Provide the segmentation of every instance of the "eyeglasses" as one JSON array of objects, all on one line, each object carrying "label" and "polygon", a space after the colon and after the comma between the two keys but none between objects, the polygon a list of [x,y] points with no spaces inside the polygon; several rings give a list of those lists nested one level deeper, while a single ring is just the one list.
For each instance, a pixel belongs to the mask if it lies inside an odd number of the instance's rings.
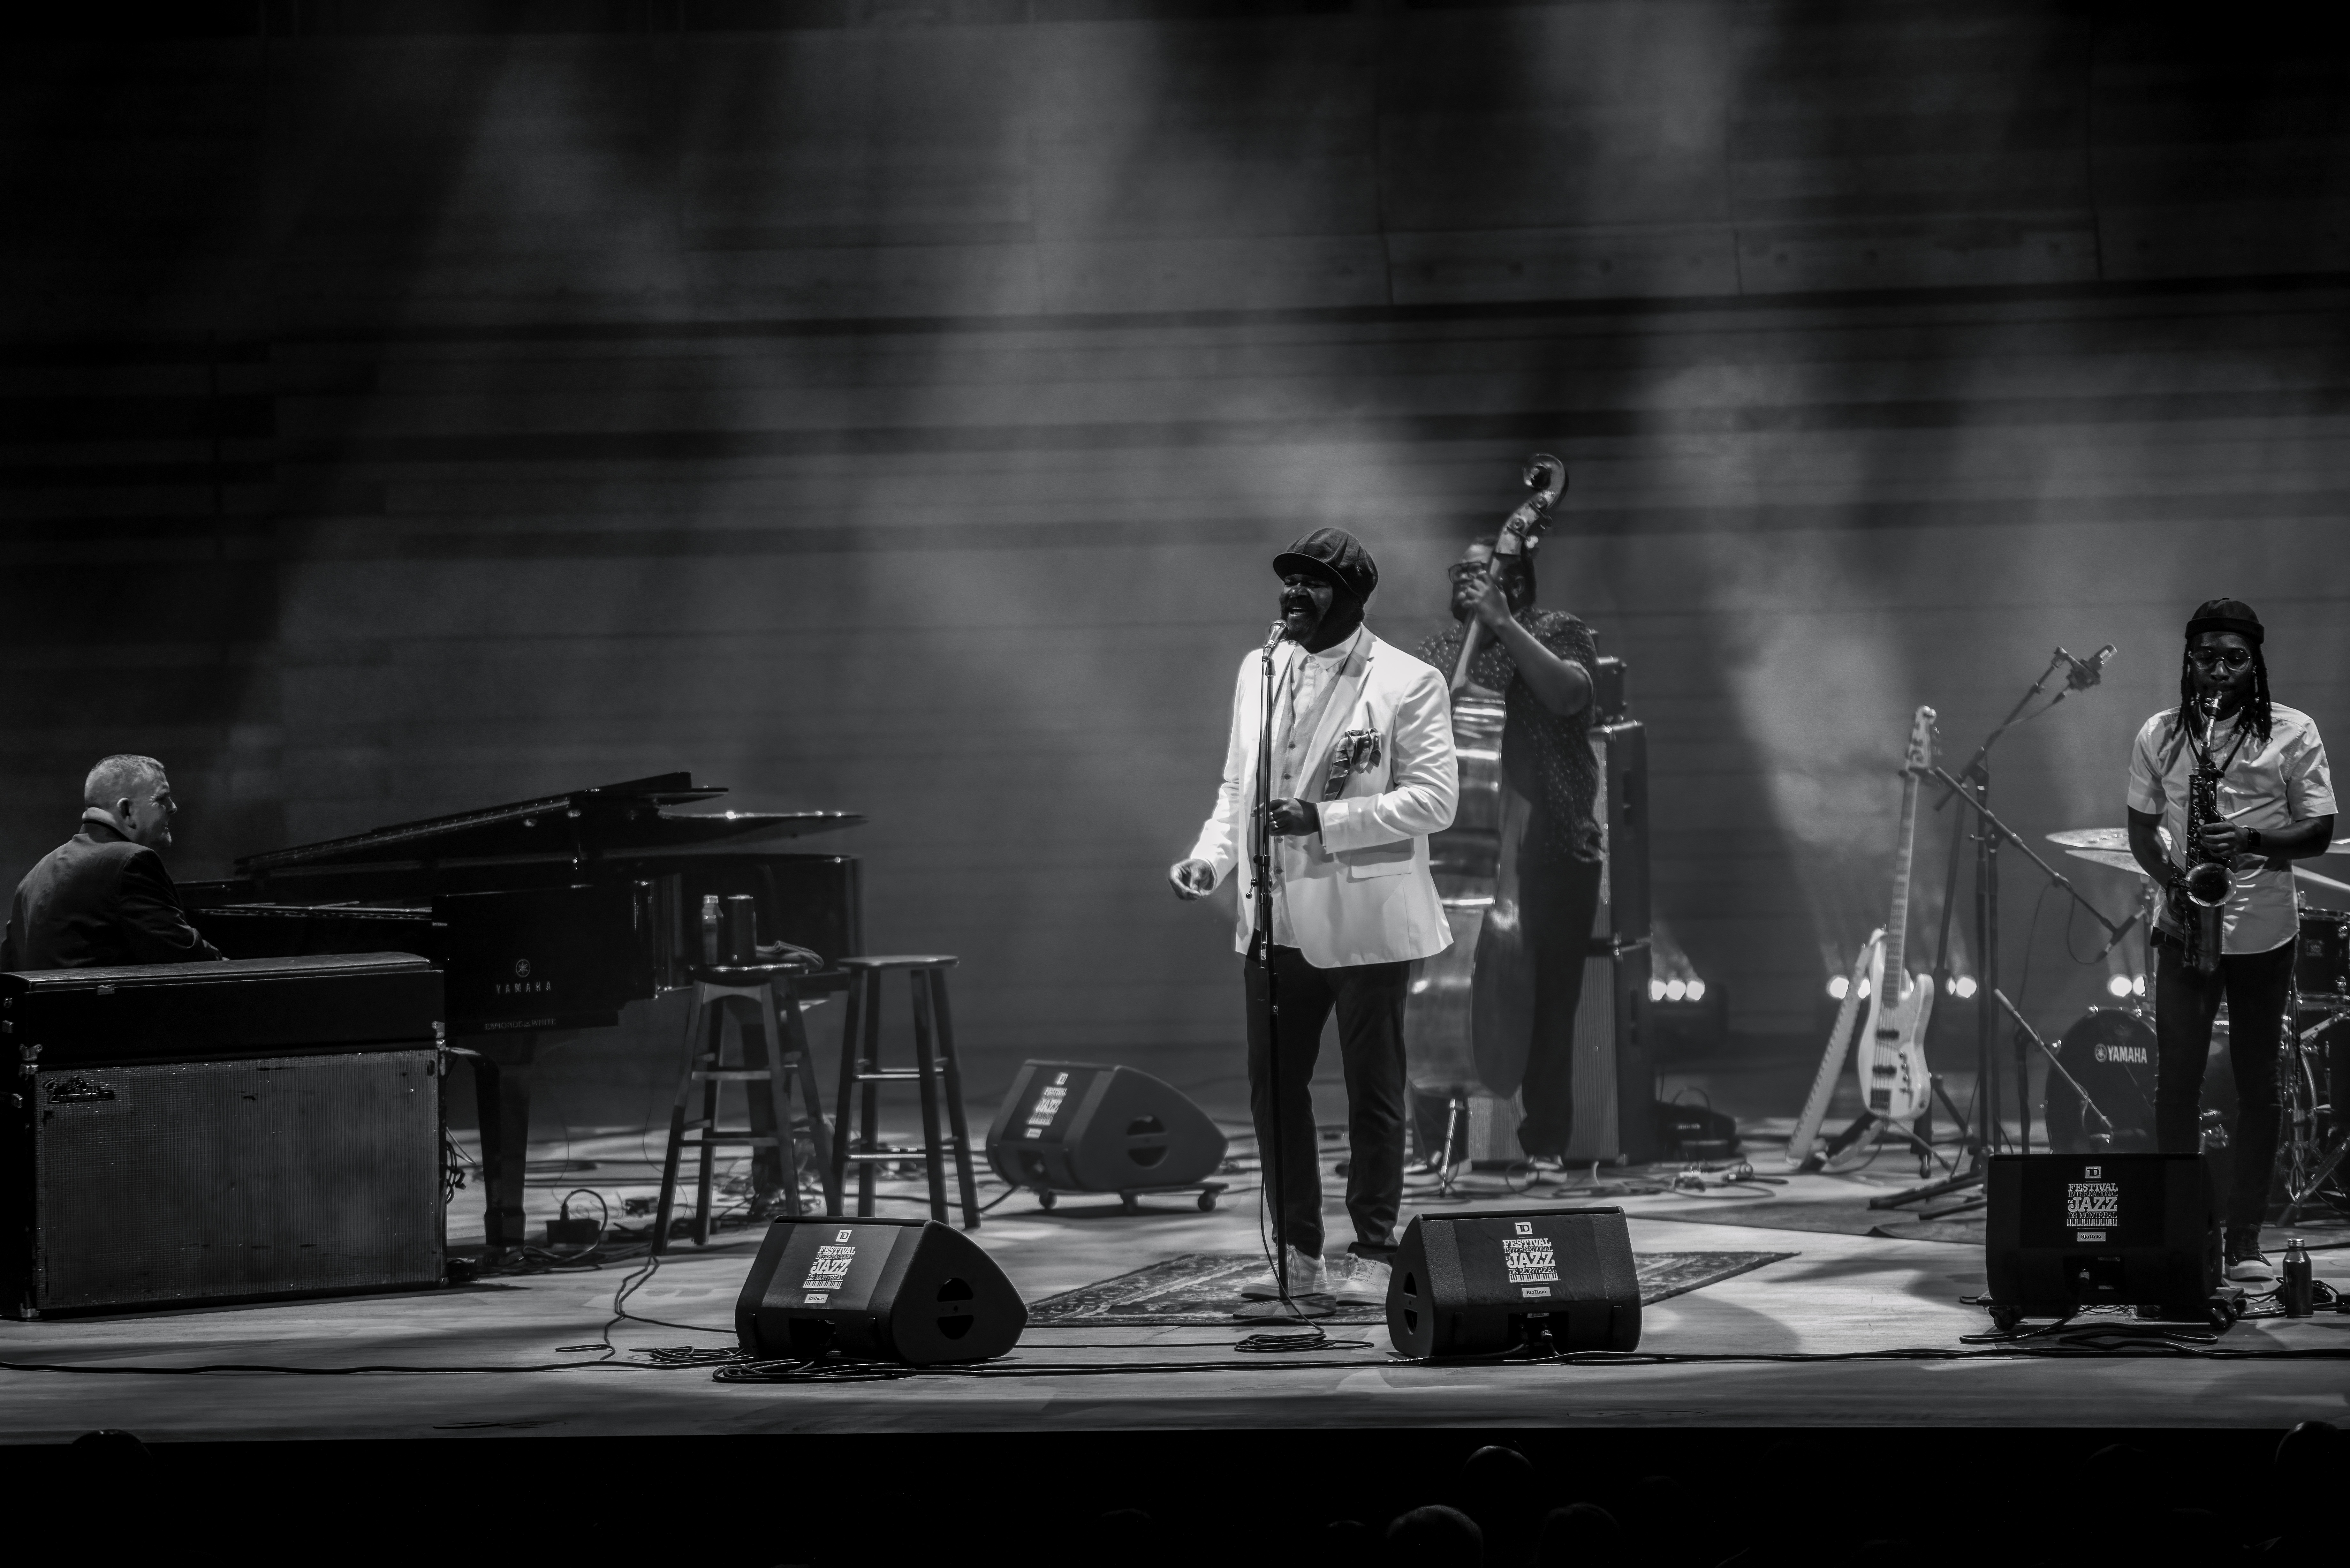
[{"label": "eyeglasses", "polygon": [[2247,649],[2189,649],[2188,658],[2199,668],[2209,670],[2217,666],[2231,670],[2243,668],[2251,663],[2253,654]]},{"label": "eyeglasses", "polygon": [[1446,575],[1451,582],[1458,584],[1465,580],[1488,575],[1491,570],[1491,562],[1484,560],[1457,562],[1446,568]]}]

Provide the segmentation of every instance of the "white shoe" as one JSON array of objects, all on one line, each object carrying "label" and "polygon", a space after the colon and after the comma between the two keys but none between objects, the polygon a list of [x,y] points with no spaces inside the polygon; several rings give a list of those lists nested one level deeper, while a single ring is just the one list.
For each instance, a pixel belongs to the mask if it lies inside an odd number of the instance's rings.
[{"label": "white shoe", "polygon": [[[1317,1255],[1310,1255],[1293,1246],[1288,1253],[1288,1275],[1289,1293],[1293,1299],[1326,1294],[1326,1277],[1324,1261]],[[1248,1301],[1275,1301],[1280,1297],[1279,1284],[1273,1271],[1269,1270],[1244,1282],[1239,1291],[1240,1297]]]},{"label": "white shoe", "polygon": [[1331,1293],[1334,1302],[1340,1306],[1384,1308],[1387,1303],[1392,1273],[1390,1265],[1386,1262],[1355,1256],[1349,1260],[1352,1266],[1347,1278],[1332,1282]]}]

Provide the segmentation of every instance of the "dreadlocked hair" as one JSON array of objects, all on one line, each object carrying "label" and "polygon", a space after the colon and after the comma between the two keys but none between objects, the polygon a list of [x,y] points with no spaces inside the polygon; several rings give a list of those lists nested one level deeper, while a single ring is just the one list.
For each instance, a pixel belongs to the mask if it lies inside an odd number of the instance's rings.
[{"label": "dreadlocked hair", "polygon": [[[2272,708],[2268,679],[2262,649],[2257,643],[2251,645],[2252,682],[2251,691],[2239,716],[2239,722],[2264,744],[2271,739]],[[2183,651],[2179,690],[2180,698],[2174,722],[2174,750],[2189,735],[2195,711],[2194,667],[2192,659]]]}]

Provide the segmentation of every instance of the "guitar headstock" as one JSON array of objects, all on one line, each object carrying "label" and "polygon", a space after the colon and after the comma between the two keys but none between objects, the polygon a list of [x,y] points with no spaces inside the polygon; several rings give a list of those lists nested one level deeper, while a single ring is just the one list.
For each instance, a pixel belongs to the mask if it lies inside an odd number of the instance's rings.
[{"label": "guitar headstock", "polygon": [[1906,772],[1923,773],[1933,767],[1937,729],[1937,712],[1931,707],[1920,705],[1916,711],[1903,765]]}]

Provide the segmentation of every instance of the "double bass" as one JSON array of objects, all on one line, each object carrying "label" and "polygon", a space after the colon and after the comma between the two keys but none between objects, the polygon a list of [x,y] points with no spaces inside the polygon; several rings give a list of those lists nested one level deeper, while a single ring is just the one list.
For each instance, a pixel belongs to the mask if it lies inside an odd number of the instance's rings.
[{"label": "double bass", "polygon": [[[1421,961],[1406,1005],[1407,1077],[1412,1085],[1455,1094],[1481,1086],[1499,1097],[1513,1094],[1523,1079],[1531,1043],[1534,984],[1519,903],[1517,861],[1531,807],[1503,778],[1502,752],[1506,713],[1502,695],[1477,689],[1469,672],[1491,634],[1473,615],[1465,623],[1461,650],[1451,676],[1451,713],[1459,775],[1459,801],[1452,826],[1430,839],[1431,869],[1454,939],[1444,951]],[[1555,456],[1539,452],[1529,459],[1522,476],[1530,493],[1502,522],[1493,557],[1533,557],[1568,482],[1565,464]]]}]

